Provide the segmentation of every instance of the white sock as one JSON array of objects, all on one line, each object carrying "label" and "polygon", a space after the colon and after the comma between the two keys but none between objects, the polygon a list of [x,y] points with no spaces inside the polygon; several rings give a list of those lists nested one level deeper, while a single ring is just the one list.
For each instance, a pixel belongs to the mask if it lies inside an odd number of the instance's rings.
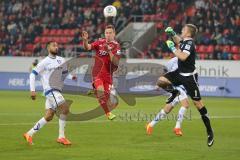
[{"label": "white sock", "polygon": [[187,108],[183,107],[182,106],[179,110],[178,115],[178,117],[175,128],[181,128],[181,124],[183,120],[185,112],[186,112]]},{"label": "white sock", "polygon": [[42,128],[47,122],[44,117],[40,119],[34,126],[34,127],[27,132],[28,135],[33,136],[33,134],[34,134]]},{"label": "white sock", "polygon": [[66,115],[62,114],[60,114],[59,121],[59,138],[65,138],[65,131],[66,119]]},{"label": "white sock", "polygon": [[155,125],[161,120],[165,118],[166,114],[164,110],[162,108],[161,111],[158,113],[154,119],[154,120],[151,121],[150,124],[151,127],[155,127],[153,126]]}]

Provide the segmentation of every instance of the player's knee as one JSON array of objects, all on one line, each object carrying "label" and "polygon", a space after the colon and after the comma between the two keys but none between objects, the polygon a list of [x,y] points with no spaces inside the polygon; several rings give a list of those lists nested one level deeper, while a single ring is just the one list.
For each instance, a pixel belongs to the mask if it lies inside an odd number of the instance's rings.
[{"label": "player's knee", "polygon": [[54,115],[55,114],[48,114],[44,117],[45,119],[45,120],[49,122],[50,121],[53,119]]},{"label": "player's knee", "polygon": [[157,86],[162,87],[166,87],[168,84],[168,82],[167,82],[165,77],[161,76],[158,80],[157,82]]},{"label": "player's knee", "polygon": [[102,97],[104,94],[104,88],[102,87],[98,87],[97,89],[97,93],[98,97]]},{"label": "player's knee", "polygon": [[187,110],[189,107],[189,101],[186,99],[182,100],[181,103],[182,107],[185,107]]},{"label": "player's knee", "polygon": [[67,115],[69,113],[69,109],[67,107],[63,107],[62,114]]},{"label": "player's knee", "polygon": [[171,109],[169,108],[164,108],[164,112],[167,114],[171,112]]}]

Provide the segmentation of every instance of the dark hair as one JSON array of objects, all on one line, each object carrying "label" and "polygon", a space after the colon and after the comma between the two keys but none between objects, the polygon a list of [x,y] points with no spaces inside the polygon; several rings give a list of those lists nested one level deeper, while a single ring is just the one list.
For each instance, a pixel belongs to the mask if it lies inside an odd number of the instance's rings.
[{"label": "dark hair", "polygon": [[187,24],[184,26],[187,26],[191,34],[191,36],[193,39],[196,35],[198,31],[197,27],[193,24]]},{"label": "dark hair", "polygon": [[107,29],[113,29],[111,30],[115,31],[115,27],[112,25],[108,25],[105,27],[105,31]]},{"label": "dark hair", "polygon": [[48,41],[46,44],[46,47],[47,49],[50,44],[56,42],[54,41]]}]

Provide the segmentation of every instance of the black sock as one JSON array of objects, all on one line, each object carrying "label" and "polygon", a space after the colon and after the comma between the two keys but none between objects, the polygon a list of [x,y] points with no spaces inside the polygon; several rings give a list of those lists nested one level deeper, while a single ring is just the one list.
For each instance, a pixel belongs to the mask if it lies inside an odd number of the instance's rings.
[{"label": "black sock", "polygon": [[199,110],[200,113],[203,121],[207,130],[208,135],[209,134],[212,134],[212,130],[209,117],[208,116],[207,109],[205,107],[205,106]]}]

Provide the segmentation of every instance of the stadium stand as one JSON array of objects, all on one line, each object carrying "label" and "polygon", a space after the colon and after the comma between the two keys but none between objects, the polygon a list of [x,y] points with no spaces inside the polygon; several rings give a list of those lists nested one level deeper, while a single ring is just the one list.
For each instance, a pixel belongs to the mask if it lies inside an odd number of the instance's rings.
[{"label": "stadium stand", "polygon": [[106,0],[102,1],[98,0],[41,0],[2,0],[0,3],[0,56],[41,56],[45,55],[45,44],[49,41],[53,40],[59,42],[63,56],[75,56],[75,53],[81,53],[77,56],[85,56],[81,47],[81,39],[80,34],[83,29],[89,31],[91,39],[94,39],[100,36],[106,22],[102,13],[103,7],[108,4],[112,4],[118,8],[118,16],[115,24],[118,30],[125,26],[129,22],[133,21],[156,22],[156,27],[158,31],[158,36],[146,49],[143,56],[137,58],[152,58],[165,59],[173,56],[166,47],[164,42],[168,37],[163,33],[163,29],[167,26],[172,26],[179,34],[184,23],[194,23],[199,27],[199,31],[196,40],[199,59],[234,60],[240,60],[240,5],[238,0],[189,0],[187,3],[183,0],[163,0],[159,1],[151,0]]},{"label": "stadium stand", "polygon": [[[151,45],[146,51],[146,57],[151,58],[168,58],[174,56],[169,52],[162,50],[166,47],[164,43],[168,37],[164,36],[162,30],[168,25],[172,26],[179,34],[181,31],[182,25],[188,23],[192,23],[197,25],[199,29],[198,35],[196,36],[197,50],[199,58],[200,59],[231,60],[240,60],[240,35],[239,37],[240,29],[239,17],[240,15],[240,2],[236,0],[229,0],[231,1],[223,0],[210,1],[204,0],[198,0],[186,7],[184,3],[177,4],[174,0],[167,4],[172,5],[175,10],[179,10],[178,5],[181,6],[180,11],[183,14],[179,14],[172,19],[166,15],[162,15],[161,19],[163,20],[157,23],[157,27],[159,30],[159,35],[161,34]],[[160,15],[156,15],[152,16],[147,16],[146,20],[151,20],[156,19]],[[164,19],[169,22],[164,23]],[[153,50],[158,53],[153,54]],[[167,13],[165,10],[163,13]]]}]

